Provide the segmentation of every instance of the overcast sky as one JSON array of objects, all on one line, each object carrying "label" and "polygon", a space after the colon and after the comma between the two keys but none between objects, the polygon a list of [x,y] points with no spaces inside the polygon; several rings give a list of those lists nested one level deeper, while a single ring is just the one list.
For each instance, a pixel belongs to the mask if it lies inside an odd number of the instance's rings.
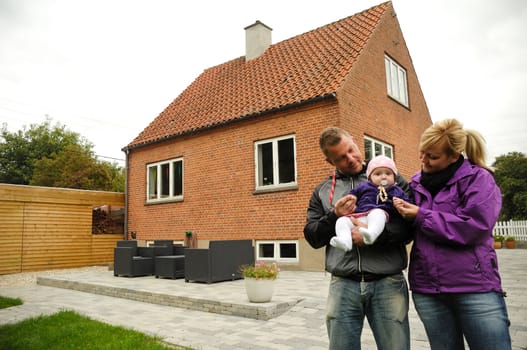
[{"label": "overcast sky", "polygon": [[[94,142],[96,155],[118,159],[125,159],[121,149],[134,139],[145,127],[205,69],[244,55],[245,47],[245,27],[259,20],[272,28],[272,42],[276,43],[354,14],[383,2],[368,0],[317,1],[307,0],[222,0],[197,0],[191,1],[153,0],[0,0],[0,123],[6,123],[11,132],[45,121],[46,116]],[[392,0],[433,121],[453,117],[462,121],[466,127],[479,130],[486,139],[490,164],[498,156],[513,151],[527,153],[527,32],[527,0]]]}]

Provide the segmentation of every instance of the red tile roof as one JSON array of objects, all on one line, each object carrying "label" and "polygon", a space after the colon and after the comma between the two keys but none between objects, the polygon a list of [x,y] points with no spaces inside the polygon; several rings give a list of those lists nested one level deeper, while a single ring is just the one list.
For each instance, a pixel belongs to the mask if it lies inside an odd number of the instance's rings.
[{"label": "red tile roof", "polygon": [[246,62],[244,56],[207,69],[186,89],[125,148],[133,148],[248,117],[333,94],[339,87],[355,62],[379,21],[391,2],[386,2],[362,12],[272,45],[259,57]]}]

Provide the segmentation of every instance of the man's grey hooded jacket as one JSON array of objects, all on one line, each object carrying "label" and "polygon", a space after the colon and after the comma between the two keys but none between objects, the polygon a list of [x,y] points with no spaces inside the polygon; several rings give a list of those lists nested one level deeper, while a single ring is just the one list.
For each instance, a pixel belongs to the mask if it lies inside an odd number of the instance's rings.
[{"label": "man's grey hooded jacket", "polygon": [[[307,220],[304,230],[304,235],[309,244],[314,248],[326,247],[325,269],[334,275],[344,277],[363,274],[390,275],[399,273],[406,268],[408,262],[406,244],[410,242],[412,237],[412,230],[411,225],[399,216],[392,216],[380,237],[371,245],[360,246],[354,245],[352,250],[347,252],[329,245],[330,238],[335,236],[335,225],[337,218],[333,210],[334,204],[341,198],[348,194],[350,190],[362,182],[367,180],[364,167],[360,174],[349,177],[337,172],[334,193],[332,203],[329,202],[332,183],[332,176],[320,183],[313,191],[307,212]],[[396,183],[412,198],[409,185],[403,177],[396,175]]]}]

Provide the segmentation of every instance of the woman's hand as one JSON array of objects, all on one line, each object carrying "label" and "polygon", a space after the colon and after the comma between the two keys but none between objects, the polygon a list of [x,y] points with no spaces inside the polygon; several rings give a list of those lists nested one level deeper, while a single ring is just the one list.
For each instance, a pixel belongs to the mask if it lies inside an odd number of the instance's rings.
[{"label": "woman's hand", "polygon": [[356,205],[356,197],[352,195],[346,195],[337,201],[334,208],[334,211],[337,217],[340,217],[348,214],[354,212]]},{"label": "woman's hand", "polygon": [[419,207],[413,204],[407,202],[399,198],[393,196],[393,200],[394,206],[404,219],[415,219],[419,210]]}]

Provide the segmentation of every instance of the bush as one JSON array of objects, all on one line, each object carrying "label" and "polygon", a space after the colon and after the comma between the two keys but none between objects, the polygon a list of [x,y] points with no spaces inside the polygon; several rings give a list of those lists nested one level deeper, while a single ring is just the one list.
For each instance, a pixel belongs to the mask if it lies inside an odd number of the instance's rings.
[{"label": "bush", "polygon": [[264,262],[258,261],[253,265],[246,265],[241,267],[241,273],[244,278],[267,279],[276,279],[278,276],[280,270],[276,263],[268,264]]}]

